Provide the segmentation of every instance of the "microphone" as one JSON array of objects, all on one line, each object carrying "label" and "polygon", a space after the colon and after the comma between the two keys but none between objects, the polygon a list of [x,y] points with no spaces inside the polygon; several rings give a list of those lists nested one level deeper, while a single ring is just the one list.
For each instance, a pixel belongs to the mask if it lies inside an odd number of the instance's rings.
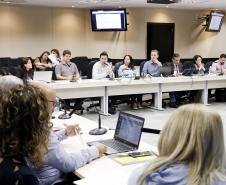
[{"label": "microphone", "polygon": [[58,119],[69,119],[72,117],[70,116],[72,115],[68,114],[67,113],[66,107],[67,109],[68,107],[66,104],[65,100],[61,99],[62,98],[57,97],[59,100],[64,106],[64,113],[58,116]]},{"label": "microphone", "polygon": [[89,132],[90,135],[102,135],[106,133],[107,131],[107,129],[106,128],[102,128],[101,125],[101,119],[99,111],[98,113],[97,111],[98,115],[98,128],[93,129],[90,131]]},{"label": "microphone", "polygon": [[76,78],[75,80],[75,75],[72,76],[72,80],[69,81],[71,82],[77,82]]},{"label": "microphone", "polygon": [[95,105],[92,100],[91,98],[92,104],[93,104],[96,111],[97,114],[98,112],[98,128],[93,129],[90,131],[89,132],[90,135],[102,135],[106,133],[107,131],[107,129],[102,127],[101,126],[101,115],[100,117],[101,114],[97,109]]}]

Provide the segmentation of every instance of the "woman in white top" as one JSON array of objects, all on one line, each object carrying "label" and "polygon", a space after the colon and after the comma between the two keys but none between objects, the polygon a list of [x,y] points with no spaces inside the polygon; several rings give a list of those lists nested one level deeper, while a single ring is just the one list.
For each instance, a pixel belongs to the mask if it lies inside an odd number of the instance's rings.
[{"label": "woman in white top", "polygon": [[[123,64],[119,67],[118,74],[119,77],[122,77],[134,79],[136,75],[135,69],[134,67],[133,60],[131,55],[125,55],[123,60]],[[138,95],[131,95],[131,104],[133,109],[135,109],[142,108],[141,103],[142,105],[142,95],[140,94]]]}]

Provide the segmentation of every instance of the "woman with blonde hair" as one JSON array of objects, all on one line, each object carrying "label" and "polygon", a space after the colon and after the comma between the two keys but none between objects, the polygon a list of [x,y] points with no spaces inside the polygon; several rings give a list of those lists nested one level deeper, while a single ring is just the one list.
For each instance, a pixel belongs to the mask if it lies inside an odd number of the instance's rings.
[{"label": "woman with blonde hair", "polygon": [[203,105],[199,104],[188,104],[177,109],[170,117],[161,133],[158,147],[159,151],[159,157],[155,160],[137,169],[131,176],[128,184],[131,185],[205,185],[226,185],[225,166],[225,152],[222,120],[218,113],[210,110]]},{"label": "woman with blonde hair", "polygon": [[9,185],[38,185],[39,182],[35,174],[29,166],[29,165],[38,166],[42,164],[45,155],[47,154],[50,130],[51,129],[50,118],[48,111],[48,101],[45,95],[37,88],[30,85],[15,85],[15,86],[1,94],[0,99],[1,104],[0,105],[0,182]]}]

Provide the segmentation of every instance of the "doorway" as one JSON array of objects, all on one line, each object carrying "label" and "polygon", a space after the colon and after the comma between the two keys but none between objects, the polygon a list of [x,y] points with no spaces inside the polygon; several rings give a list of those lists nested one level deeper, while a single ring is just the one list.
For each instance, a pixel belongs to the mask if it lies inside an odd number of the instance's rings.
[{"label": "doorway", "polygon": [[150,54],[151,50],[156,49],[159,51],[159,61],[163,63],[168,62],[170,62],[174,52],[174,40],[175,24],[173,23],[147,23],[147,60],[150,60]]}]

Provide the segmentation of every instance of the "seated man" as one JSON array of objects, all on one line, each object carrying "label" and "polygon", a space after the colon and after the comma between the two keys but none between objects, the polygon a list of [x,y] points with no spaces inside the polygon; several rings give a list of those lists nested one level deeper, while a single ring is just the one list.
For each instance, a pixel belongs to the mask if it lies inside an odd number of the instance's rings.
[{"label": "seated man", "polygon": [[[113,78],[114,76],[114,75],[111,64],[108,63],[108,55],[105,51],[100,54],[100,58],[98,62],[95,63],[92,69],[92,79],[101,79],[99,80],[106,78]],[[109,113],[111,114],[115,114],[115,109],[114,105],[116,104],[117,97],[115,96],[109,98],[110,101],[109,106]]]},{"label": "seated man", "polygon": [[92,78],[95,79],[101,79],[109,77],[113,77],[114,73],[113,75],[112,67],[108,62],[108,56],[107,51],[106,53],[105,51],[100,54],[100,60],[94,64],[92,71]]},{"label": "seated man", "polygon": [[[59,181],[68,180],[66,174],[70,172],[74,172],[77,169],[83,166],[93,160],[103,155],[106,150],[105,146],[101,144],[83,149],[77,152],[71,153],[67,153],[64,149],[60,144],[60,141],[70,136],[76,135],[80,133],[75,133],[80,129],[78,125],[64,125],[67,127],[57,132],[52,131],[50,137],[50,142],[48,148],[48,152],[47,159],[45,163],[39,167],[34,169],[42,185],[49,185],[55,182]],[[49,106],[48,112],[51,114],[53,111],[56,98],[56,94],[55,91],[46,85],[39,82],[32,82],[32,84],[39,87],[46,95],[49,102],[48,106]]]},{"label": "seated man", "polygon": [[[183,70],[183,66],[181,62],[180,61],[180,55],[176,53],[175,53],[172,58],[172,62],[171,62],[166,65],[171,67],[171,72],[172,76],[176,77],[182,74]],[[170,97],[170,101],[169,106],[173,108],[177,108],[180,103],[180,99],[182,96],[183,92],[177,91],[179,92],[171,92],[169,93]]]},{"label": "seated man", "polygon": [[217,74],[222,74],[226,73],[226,54],[221,54],[219,59],[214,62],[213,63],[210,70],[210,73]]},{"label": "seated man", "polygon": [[[150,76],[157,77],[159,74],[159,70],[162,65],[160,61],[158,61],[159,55],[159,54],[158,50],[151,50],[150,57],[151,59],[144,64],[142,71],[142,77],[146,77]],[[154,101],[154,93],[152,93],[152,101],[151,103],[155,102]]]},{"label": "seated man", "polygon": [[159,72],[159,69],[162,65],[160,61],[158,61],[159,55],[159,54],[158,50],[152,50],[150,55],[151,59],[145,63],[142,71],[143,77],[145,77],[149,75],[152,76],[158,76]]},{"label": "seated man", "polygon": [[[75,81],[79,79],[80,77],[77,66],[73,63],[70,61],[71,57],[71,51],[67,50],[64,50],[63,53],[63,57],[62,62],[55,66],[55,72],[57,80],[75,80]],[[67,99],[65,101],[68,107],[70,107],[70,103],[73,102],[74,102],[74,107],[71,108],[74,108],[76,110],[83,110],[84,108],[82,107],[83,101],[83,99]]]},{"label": "seated man", "polygon": [[63,58],[61,63],[60,63],[55,67],[55,71],[57,80],[78,80],[80,78],[77,66],[74,63],[70,62],[71,54],[72,53],[68,50],[64,50],[66,51],[63,51]]},{"label": "seated man", "polygon": [[[210,73],[221,75],[222,75],[226,74],[226,54],[221,54],[219,59],[215,61],[212,65],[210,69]],[[217,102],[225,102],[226,100],[226,88],[222,89],[216,89],[214,96],[215,96]]]}]

